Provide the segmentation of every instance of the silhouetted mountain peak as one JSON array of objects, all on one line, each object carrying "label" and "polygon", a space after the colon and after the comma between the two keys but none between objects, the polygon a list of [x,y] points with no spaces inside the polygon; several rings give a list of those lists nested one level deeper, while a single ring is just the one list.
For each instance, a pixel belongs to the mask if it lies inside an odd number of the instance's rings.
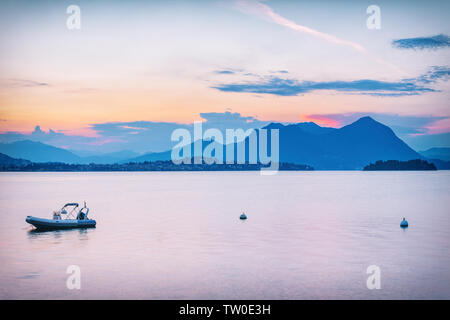
[{"label": "silhouetted mountain peak", "polygon": [[322,134],[331,132],[337,130],[337,129],[329,127],[323,127],[313,122],[300,122],[302,123],[298,123],[295,125],[298,129],[299,128],[305,132],[312,134]]},{"label": "silhouetted mountain peak", "polygon": [[382,124],[378,122],[371,117],[369,116],[365,116],[360,118],[356,121],[351,124],[356,125],[362,125],[366,126],[373,125],[382,125]]},{"label": "silhouetted mountain peak", "polygon": [[275,123],[271,123],[262,129],[272,129],[287,130],[290,132],[296,132],[299,134],[321,134],[328,133],[337,129],[329,127],[322,127],[313,122],[303,122],[299,123],[287,124]]},{"label": "silhouetted mountain peak", "polygon": [[300,126],[315,127],[320,127],[320,126],[313,122],[301,122],[296,124],[298,125],[296,126]]},{"label": "silhouetted mountain peak", "polygon": [[365,121],[378,122],[371,117],[369,116],[366,116],[362,117],[356,121]]},{"label": "silhouetted mountain peak", "polygon": [[283,124],[279,123],[270,123],[270,124],[262,128],[265,129],[281,129],[285,127]]},{"label": "silhouetted mountain peak", "polygon": [[354,122],[346,126],[343,127],[338,131],[345,132],[349,131],[353,132],[357,132],[361,134],[365,133],[369,133],[373,134],[382,132],[388,134],[395,135],[393,131],[387,126],[375,120],[369,116],[361,118]]}]

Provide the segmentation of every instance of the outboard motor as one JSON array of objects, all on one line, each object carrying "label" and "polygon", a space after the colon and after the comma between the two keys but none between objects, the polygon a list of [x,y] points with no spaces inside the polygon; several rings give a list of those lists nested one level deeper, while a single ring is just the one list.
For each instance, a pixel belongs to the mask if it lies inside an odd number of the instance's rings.
[{"label": "outboard motor", "polygon": [[84,207],[80,210],[79,215],[79,220],[88,220],[88,218],[89,208],[87,208],[86,203],[84,200]]}]

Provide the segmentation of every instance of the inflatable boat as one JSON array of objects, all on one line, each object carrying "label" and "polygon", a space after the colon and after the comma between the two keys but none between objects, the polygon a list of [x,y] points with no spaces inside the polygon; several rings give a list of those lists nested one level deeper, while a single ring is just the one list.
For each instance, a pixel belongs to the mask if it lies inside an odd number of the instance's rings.
[{"label": "inflatable boat", "polygon": [[[62,229],[85,228],[92,228],[96,227],[96,221],[88,218],[89,208],[86,207],[86,203],[84,203],[84,207],[77,212],[76,210],[80,205],[77,203],[68,203],[63,206],[60,210],[53,212],[53,218],[51,219],[40,218],[31,216],[27,216],[26,222],[32,225],[39,230],[55,230]],[[68,213],[66,209],[70,209],[72,210]],[[63,220],[62,216],[66,216]]]}]

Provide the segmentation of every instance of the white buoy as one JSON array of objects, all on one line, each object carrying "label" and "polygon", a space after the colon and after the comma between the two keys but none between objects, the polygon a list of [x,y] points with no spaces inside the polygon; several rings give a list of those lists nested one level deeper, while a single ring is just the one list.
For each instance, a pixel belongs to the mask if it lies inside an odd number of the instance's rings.
[{"label": "white buoy", "polygon": [[400,224],[400,227],[404,228],[408,227],[408,222],[404,217]]},{"label": "white buoy", "polygon": [[242,220],[246,220],[247,219],[247,215],[246,217],[245,213],[243,213],[240,215],[240,219]]}]

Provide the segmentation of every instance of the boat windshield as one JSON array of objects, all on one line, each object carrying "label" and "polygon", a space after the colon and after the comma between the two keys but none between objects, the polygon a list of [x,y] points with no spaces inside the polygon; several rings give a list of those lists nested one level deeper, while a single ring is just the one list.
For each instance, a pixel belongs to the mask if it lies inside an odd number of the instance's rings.
[{"label": "boat windshield", "polygon": [[74,206],[75,208],[79,206],[79,204],[77,203],[68,203],[64,205],[63,208],[64,210],[64,208]]},{"label": "boat windshield", "polygon": [[[79,204],[77,203],[68,203],[64,205],[59,211],[60,214],[66,215],[66,219],[75,218],[75,216],[74,215],[76,210],[79,206]],[[68,210],[65,209],[67,208]]]}]

